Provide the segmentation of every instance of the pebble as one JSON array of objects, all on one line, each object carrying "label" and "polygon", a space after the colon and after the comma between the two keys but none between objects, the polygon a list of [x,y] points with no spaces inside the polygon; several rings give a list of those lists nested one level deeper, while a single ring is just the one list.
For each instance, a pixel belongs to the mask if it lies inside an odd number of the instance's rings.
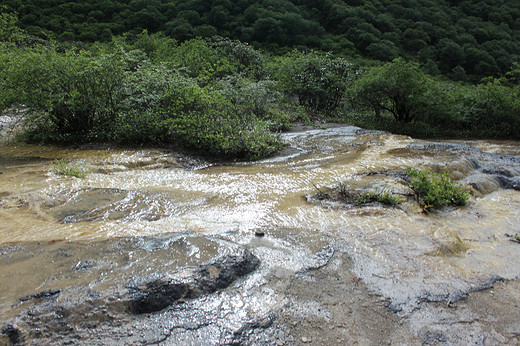
[{"label": "pebble", "polygon": [[308,343],[312,342],[312,339],[307,337],[303,336],[301,339],[303,343]]}]

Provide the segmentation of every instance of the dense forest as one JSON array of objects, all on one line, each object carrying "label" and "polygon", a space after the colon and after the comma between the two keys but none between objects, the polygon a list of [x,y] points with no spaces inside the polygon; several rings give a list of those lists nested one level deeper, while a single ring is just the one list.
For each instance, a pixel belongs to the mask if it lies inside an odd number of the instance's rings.
[{"label": "dense forest", "polygon": [[294,48],[313,48],[351,58],[360,57],[389,62],[398,57],[418,60],[428,73],[446,75],[455,80],[476,81],[485,76],[498,76],[508,71],[520,55],[520,0],[306,0],[186,0],[100,0],[80,1],[58,0],[3,0],[9,9],[18,13],[21,27],[28,33],[42,38],[85,42],[110,41],[112,36],[127,33],[135,36],[145,29],[150,33],[161,32],[179,41],[200,37],[222,36],[239,40],[276,53],[284,53]]},{"label": "dense forest", "polygon": [[[60,0],[18,2],[9,0],[10,8],[0,5],[0,112],[14,108],[27,111],[27,130],[21,139],[38,143],[75,144],[90,142],[105,142],[135,145],[166,145],[214,158],[239,159],[257,159],[271,155],[285,146],[278,132],[289,129],[295,122],[308,123],[334,121],[422,137],[495,138],[520,139],[520,62],[518,54],[518,9],[504,1],[491,7],[485,2],[450,1],[436,6],[429,2],[408,0],[391,5],[375,1],[238,1],[232,6],[225,0],[209,2],[199,1],[146,1],[66,3]],[[242,41],[214,34],[239,37]]]}]

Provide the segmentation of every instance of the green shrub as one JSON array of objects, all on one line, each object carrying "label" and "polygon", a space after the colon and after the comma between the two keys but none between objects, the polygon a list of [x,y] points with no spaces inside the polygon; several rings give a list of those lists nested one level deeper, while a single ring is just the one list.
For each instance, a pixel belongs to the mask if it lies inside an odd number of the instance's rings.
[{"label": "green shrub", "polygon": [[271,131],[282,131],[291,128],[290,116],[280,109],[279,104],[281,96],[277,90],[275,82],[268,80],[254,81],[238,76],[228,76],[217,82],[214,87],[219,92],[231,101],[238,108],[240,112],[249,117],[255,117],[261,120],[265,121]]},{"label": "green shrub", "polygon": [[379,203],[391,206],[395,206],[401,203],[403,199],[400,195],[394,194],[388,191],[374,191],[376,190],[367,191],[355,189],[351,189],[346,183],[340,183],[330,191],[333,193],[325,193],[318,189],[318,193],[316,195],[318,199],[329,199],[339,201],[350,204],[362,205],[372,203]]},{"label": "green shrub", "polygon": [[402,197],[398,195],[390,193],[391,192],[385,191],[370,191],[370,192],[362,194],[362,199],[368,201],[364,203],[371,202],[378,202],[382,204],[393,206],[397,205],[402,202]]},{"label": "green shrub", "polygon": [[185,71],[188,77],[196,78],[201,85],[206,85],[211,84],[216,80],[232,75],[242,75],[258,81],[266,76],[265,60],[262,54],[258,51],[244,43],[220,37],[215,37],[207,40],[197,39],[193,39],[185,42],[171,51],[177,67]]},{"label": "green shrub", "polygon": [[520,88],[502,85],[497,80],[492,82],[480,84],[472,87],[468,87],[464,89],[465,93],[461,98],[460,117],[465,119],[471,129],[475,132],[488,137],[501,138],[509,138],[520,139]]},{"label": "green shrub", "polygon": [[201,85],[207,85],[215,80],[234,73],[238,70],[227,57],[219,53],[215,48],[211,47],[204,41],[200,39],[193,39],[183,43],[173,51],[173,55],[179,68],[183,70],[188,77],[196,78]]},{"label": "green shrub", "polygon": [[434,173],[426,171],[421,171],[410,167],[405,171],[409,179],[409,185],[415,193],[418,201],[422,208],[426,211],[451,205],[458,206],[462,206],[466,205],[469,195],[469,191],[462,185],[451,181],[447,173]]},{"label": "green shrub", "polygon": [[28,138],[37,141],[73,142],[77,140],[94,139],[104,136],[108,125],[115,117],[122,96],[121,89],[125,77],[123,60],[116,54],[93,57],[88,52],[74,50],[58,53],[54,45],[11,50],[3,54],[0,65],[0,74],[1,84],[5,86],[0,92],[4,98],[3,107],[24,105],[30,109],[36,111],[36,116],[31,118],[32,128]]},{"label": "green shrub", "polygon": [[437,111],[436,107],[443,94],[439,92],[435,93],[438,89],[436,84],[422,72],[417,64],[407,62],[400,58],[379,67],[374,67],[363,73],[348,91],[351,103],[355,108],[363,110],[368,109],[373,110],[376,116],[380,116],[383,112],[391,113],[395,120],[401,123],[408,123],[422,115]]},{"label": "green shrub", "polygon": [[64,159],[53,161],[52,166],[52,170],[54,174],[58,175],[62,175],[79,178],[83,178],[86,176],[87,172],[86,168],[77,165],[69,161]]},{"label": "green shrub", "polygon": [[143,30],[141,34],[137,35],[137,39],[131,43],[133,47],[142,51],[146,53],[150,60],[156,63],[171,61],[172,57],[172,53],[177,45],[177,41],[170,37],[165,36],[163,33],[159,32],[160,33],[149,34],[147,30]]},{"label": "green shrub", "polygon": [[274,77],[279,83],[281,88],[287,95],[297,97],[299,104],[304,106],[309,110],[316,112],[321,112],[329,114],[335,112],[345,97],[346,91],[354,75],[352,65],[344,59],[334,57],[330,54],[326,54],[313,51],[305,53],[294,51],[293,52],[275,60],[272,68]]},{"label": "green shrub", "polygon": [[0,5],[0,48],[22,43],[26,39],[26,35],[23,30],[18,27],[18,15],[15,13],[8,13],[6,5]]},{"label": "green shrub", "polygon": [[284,146],[279,136],[275,135],[270,132],[266,123],[261,120],[243,113],[226,97],[217,91],[195,85],[179,86],[171,89],[166,98],[162,110],[168,125],[168,136],[170,141],[181,144],[185,148],[202,153],[220,157],[231,158],[258,159],[272,154]]},{"label": "green shrub", "polygon": [[160,113],[150,109],[146,109],[144,110],[134,110],[122,111],[119,113],[111,126],[110,133],[108,137],[109,140],[121,143],[130,144],[159,144],[168,142],[167,138],[168,130],[164,118]]},{"label": "green shrub", "polygon": [[236,68],[236,72],[247,76],[258,81],[265,78],[267,72],[266,69],[266,62],[262,53],[245,43],[227,38],[220,37],[216,36],[206,40],[207,44],[217,50],[222,55],[226,57]]}]

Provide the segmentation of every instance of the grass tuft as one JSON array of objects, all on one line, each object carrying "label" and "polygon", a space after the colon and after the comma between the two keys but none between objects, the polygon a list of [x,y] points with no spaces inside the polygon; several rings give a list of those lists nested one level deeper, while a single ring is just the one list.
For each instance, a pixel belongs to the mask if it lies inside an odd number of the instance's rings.
[{"label": "grass tuft", "polygon": [[419,203],[425,212],[451,205],[456,206],[465,206],[469,198],[469,190],[461,184],[452,182],[447,173],[435,173],[427,171],[421,171],[410,167],[406,169],[406,174],[409,180],[408,184],[415,193]]},{"label": "grass tuft", "polygon": [[79,166],[67,160],[63,159],[58,159],[60,160],[55,160],[52,164],[52,170],[54,174],[67,176],[79,178],[85,178],[87,171],[85,167]]}]

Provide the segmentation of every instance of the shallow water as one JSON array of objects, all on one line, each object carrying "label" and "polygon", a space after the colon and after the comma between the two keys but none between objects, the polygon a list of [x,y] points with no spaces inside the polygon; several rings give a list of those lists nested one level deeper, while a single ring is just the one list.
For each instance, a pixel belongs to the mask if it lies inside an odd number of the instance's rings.
[{"label": "shallow water", "polygon": [[[257,247],[259,253],[264,246],[285,247],[289,252],[298,248],[307,253],[317,253],[323,246],[321,237],[347,244],[356,275],[375,291],[391,299],[392,303],[405,311],[415,303],[421,293],[427,291],[433,299],[447,299],[456,292],[498,276],[509,279],[520,276],[520,246],[508,240],[505,234],[520,233],[520,192],[504,188],[487,168],[499,169],[513,178],[520,176],[520,142],[445,142],[434,145],[407,137],[363,130],[346,126],[284,134],[290,148],[280,155],[259,162],[218,165],[189,159],[169,150],[74,149],[28,146],[13,146],[2,148],[0,165],[0,244],[49,241],[79,241],[87,243],[107,239],[187,231],[204,235],[223,235],[239,243]],[[380,191],[387,189],[405,194],[408,188],[392,175],[366,174],[372,172],[402,172],[409,166],[449,172],[453,178],[472,184],[476,190],[467,207],[425,215],[411,200],[395,209],[376,205],[358,208],[330,204],[308,203],[306,196],[341,181],[353,186]],[[67,159],[89,171],[84,179],[53,174],[52,163],[58,159]],[[268,234],[263,243],[255,243],[254,230],[263,229]],[[271,260],[279,266],[295,267],[286,257]],[[39,267],[35,281],[52,274]],[[207,250],[195,249],[201,255]]]}]

